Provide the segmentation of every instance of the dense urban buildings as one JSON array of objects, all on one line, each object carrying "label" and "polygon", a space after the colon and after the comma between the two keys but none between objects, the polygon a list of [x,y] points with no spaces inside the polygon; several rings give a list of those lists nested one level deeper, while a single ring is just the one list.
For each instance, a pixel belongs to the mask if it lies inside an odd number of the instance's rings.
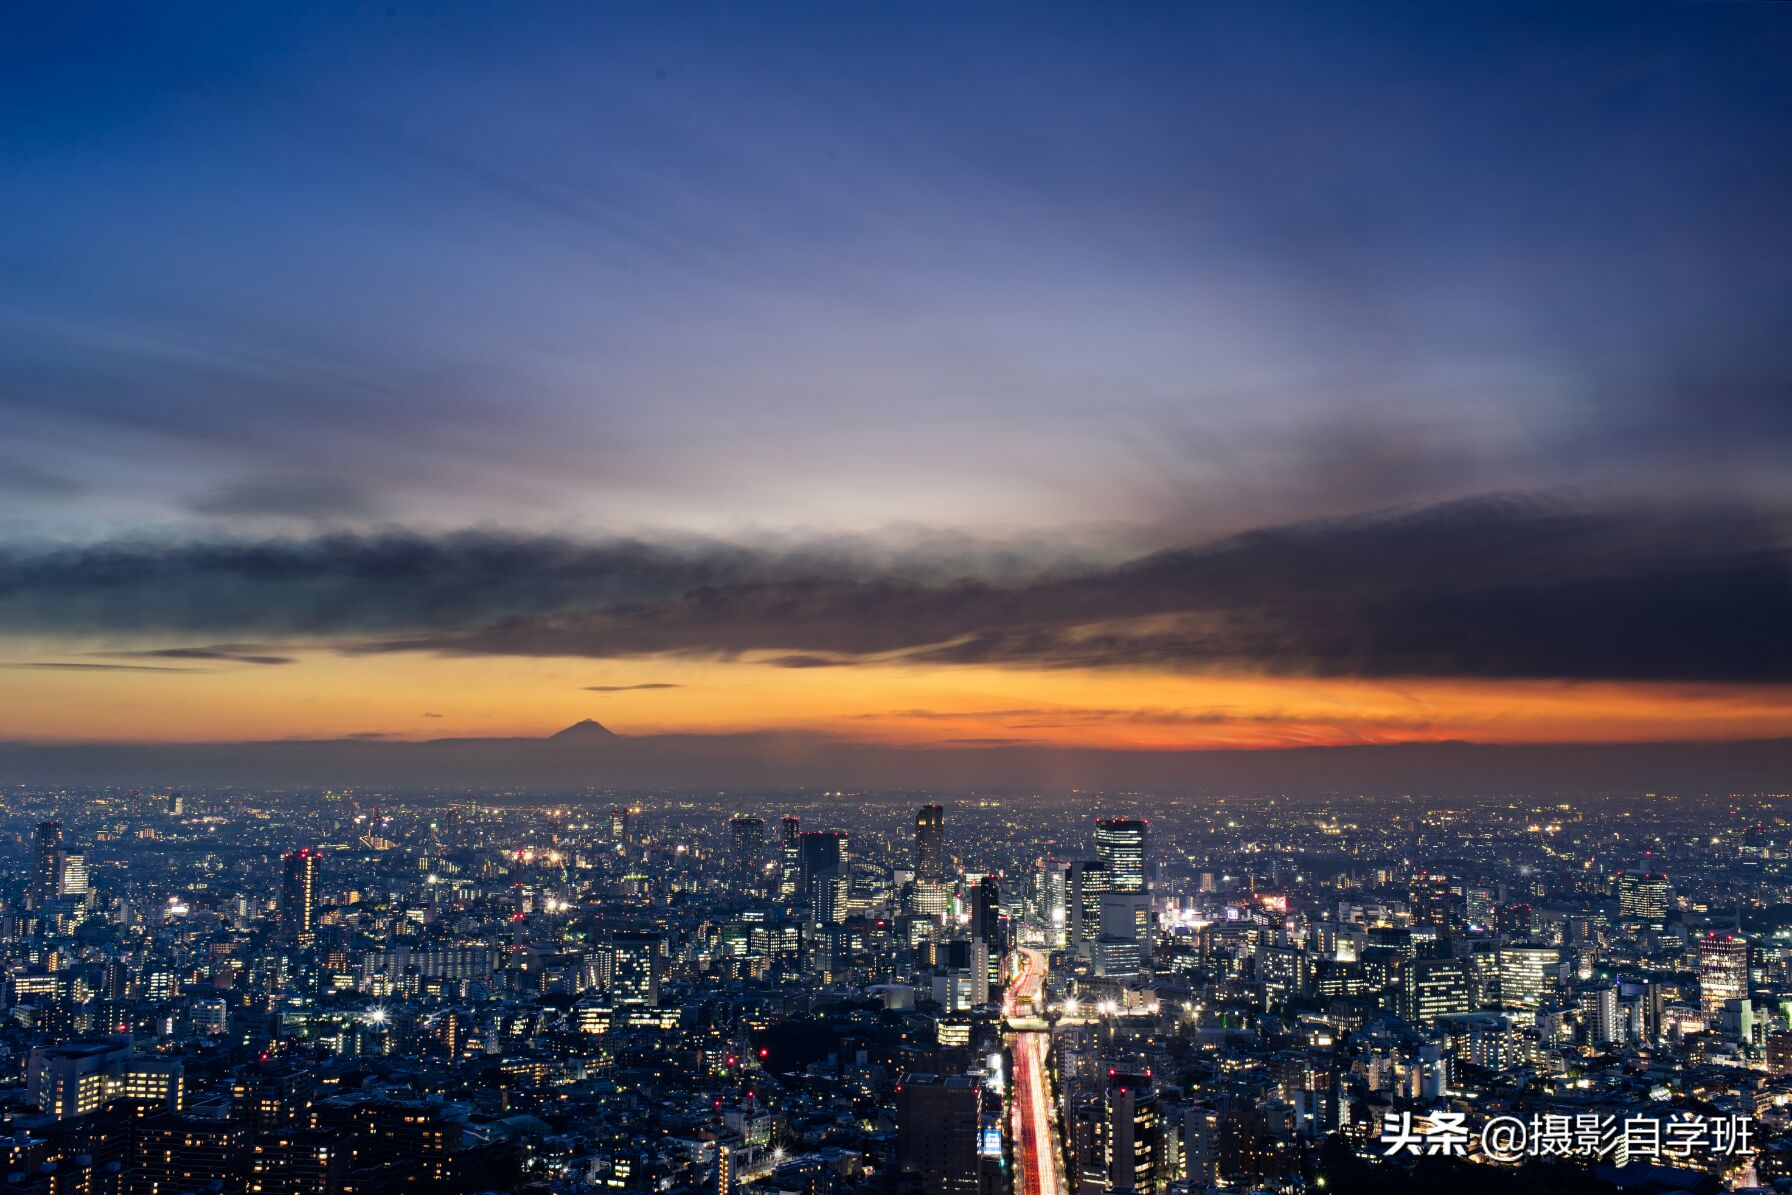
[{"label": "dense urban buildings", "polygon": [[1087,1195],[1309,1190],[1356,1167],[1401,1182],[1382,1133],[1400,1117],[1625,1117],[1660,1126],[1695,1113],[1746,1118],[1743,1149],[1527,1161],[1472,1152],[1459,1162],[1518,1191],[1535,1166],[1565,1167],[1583,1190],[1792,1182],[1792,827],[1766,798],[1455,802],[1115,796],[651,793],[555,797],[11,789],[1,1056],[15,1061],[0,1107],[11,1170],[0,1191],[202,1192],[536,1191]]}]

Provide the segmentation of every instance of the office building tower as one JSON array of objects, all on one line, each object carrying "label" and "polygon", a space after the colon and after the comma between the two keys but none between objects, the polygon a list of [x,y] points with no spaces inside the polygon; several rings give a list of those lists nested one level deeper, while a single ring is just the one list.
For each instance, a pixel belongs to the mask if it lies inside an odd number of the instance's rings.
[{"label": "office building tower", "polygon": [[632,825],[634,810],[626,806],[615,806],[610,809],[610,838],[613,845],[626,846],[631,844]]},{"label": "office building tower", "polygon": [[809,909],[809,921],[814,925],[837,924],[846,920],[850,873],[847,833],[834,831],[819,832],[811,831],[800,834],[802,881],[802,899]]},{"label": "office building tower", "polygon": [[739,814],[730,820],[731,844],[731,862],[735,873],[741,884],[752,885],[762,882],[764,877],[765,823],[763,818]]},{"label": "office building tower", "polygon": [[83,898],[87,896],[89,889],[89,879],[85,854],[78,852],[63,852],[58,883],[58,895],[62,897]]},{"label": "office building tower", "polygon": [[58,896],[62,861],[62,831],[59,821],[46,821],[36,826],[34,866],[31,889],[35,904],[40,907]]},{"label": "office building tower", "polygon": [[1745,998],[1749,995],[1749,945],[1746,939],[1731,933],[1706,932],[1697,939],[1700,1003],[1709,1024],[1715,1024],[1727,1001]]},{"label": "office building tower", "polygon": [[1405,961],[1401,968],[1400,1013],[1405,1019],[1417,1025],[1432,1025],[1441,1017],[1462,1015],[1473,1011],[1472,986],[1468,964],[1461,958],[1417,958]]},{"label": "office building tower", "polygon": [[309,946],[314,939],[319,853],[311,848],[302,848],[283,855],[284,871],[280,902],[281,933],[289,943],[302,947]]},{"label": "office building tower", "polygon": [[1649,872],[1620,872],[1617,884],[1620,919],[1655,931],[1665,928],[1672,901],[1672,889],[1667,875]]},{"label": "office building tower", "polygon": [[648,932],[618,932],[612,939],[614,958],[610,987],[614,1001],[619,1004],[659,1005],[659,981],[663,974],[663,939],[660,934]]},{"label": "office building tower", "polygon": [[1446,874],[1429,870],[1422,870],[1413,876],[1409,893],[1412,925],[1433,926],[1441,930],[1448,930],[1453,923],[1453,902],[1450,877]]},{"label": "office building tower", "polygon": [[1095,845],[1097,860],[1105,865],[1110,875],[1111,891],[1143,893],[1149,891],[1148,824],[1145,820],[1127,819],[1102,819],[1097,822],[1095,833]]},{"label": "office building tower", "polygon": [[1525,945],[1503,945],[1498,948],[1500,1003],[1504,1008],[1534,1010],[1543,1004],[1545,997],[1554,992],[1558,983],[1561,966],[1560,951],[1553,947]]},{"label": "office building tower", "polygon": [[784,815],[780,821],[780,872],[779,895],[786,900],[795,899],[799,894],[801,878],[800,819],[794,815]]},{"label": "office building tower", "polygon": [[897,1140],[896,1159],[899,1170],[918,1176],[921,1195],[978,1195],[978,1132],[981,1116],[981,1097],[977,1081],[968,1075],[904,1074],[897,1088]]},{"label": "office building tower", "polygon": [[944,883],[946,876],[946,856],[942,807],[938,804],[926,804],[917,811],[915,830],[915,878],[918,883]]},{"label": "office building tower", "polygon": [[1106,864],[1099,861],[1076,861],[1069,866],[1069,913],[1068,942],[1074,946],[1080,946],[1097,938],[1101,934],[1102,897],[1113,890],[1111,874]]},{"label": "office building tower", "polygon": [[1164,1143],[1156,1095],[1150,1076],[1111,1071],[1108,1078],[1101,1138],[1106,1191],[1158,1195],[1168,1175],[1164,1160]]}]

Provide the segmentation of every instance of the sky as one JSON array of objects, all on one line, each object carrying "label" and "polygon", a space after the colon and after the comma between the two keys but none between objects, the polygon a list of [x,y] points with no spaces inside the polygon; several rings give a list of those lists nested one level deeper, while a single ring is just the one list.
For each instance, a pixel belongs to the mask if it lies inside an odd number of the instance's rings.
[{"label": "sky", "polygon": [[1792,190],[1792,7],[1746,3],[1307,4],[1242,2],[1163,5],[32,5],[0,16],[0,739],[41,742],[530,736],[590,716],[624,735],[784,733],[910,747],[1245,748],[1421,742],[1540,743],[1773,738],[1791,734],[1792,240],[1783,201]]}]

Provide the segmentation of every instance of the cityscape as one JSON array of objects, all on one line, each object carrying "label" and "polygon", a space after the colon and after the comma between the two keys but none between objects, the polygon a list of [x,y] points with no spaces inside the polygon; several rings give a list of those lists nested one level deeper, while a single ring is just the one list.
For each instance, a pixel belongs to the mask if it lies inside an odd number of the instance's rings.
[{"label": "cityscape", "polygon": [[[1053,1195],[1353,1189],[1496,1179],[1592,1191],[1764,1188],[1792,1174],[1792,829],[1774,797],[1527,800],[1156,798],[1140,793],[582,793],[547,804],[516,794],[103,790],[6,793],[4,1123],[5,1191],[142,1193],[483,1191],[841,1195]],[[1557,1137],[1501,1157],[1479,1135],[1501,1118]],[[1432,1148],[1435,1125],[1460,1124],[1465,1148]],[[1394,1123],[1425,1147],[1389,1148]]]}]

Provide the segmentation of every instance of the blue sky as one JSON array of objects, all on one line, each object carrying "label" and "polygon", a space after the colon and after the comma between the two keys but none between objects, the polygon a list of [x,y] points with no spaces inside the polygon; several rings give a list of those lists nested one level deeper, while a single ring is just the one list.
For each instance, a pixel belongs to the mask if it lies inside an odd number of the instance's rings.
[{"label": "blue sky", "polygon": [[1774,5],[1235,5],[1151,6],[187,6],[14,10],[6,19],[0,376],[11,530],[94,537],[149,522],[253,532],[298,521],[701,529],[1137,526],[1164,540],[1487,491],[1565,486],[1771,493],[1786,440],[1784,314],[1792,297],[1792,253],[1779,205],[1789,190],[1792,18]]}]

